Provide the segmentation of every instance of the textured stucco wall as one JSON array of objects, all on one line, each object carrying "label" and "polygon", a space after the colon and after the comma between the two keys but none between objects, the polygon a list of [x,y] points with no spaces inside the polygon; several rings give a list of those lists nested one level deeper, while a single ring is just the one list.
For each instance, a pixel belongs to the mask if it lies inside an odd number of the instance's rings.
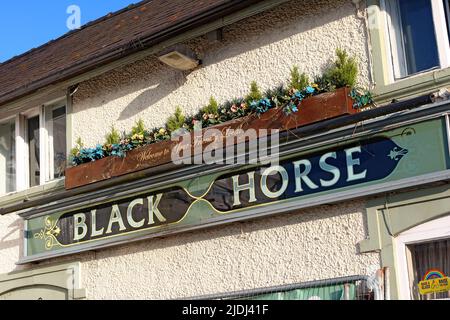
[{"label": "textured stucco wall", "polygon": [[196,51],[203,62],[203,66],[189,73],[185,73],[171,69],[152,57],[113,71],[81,84],[74,97],[73,144],[79,136],[88,146],[104,141],[104,137],[112,125],[121,130],[129,131],[136,120],[142,118],[148,127],[162,126],[178,105],[182,107],[185,113],[192,114],[208,102],[210,96],[214,96],[219,102],[246,95],[252,80],[256,80],[263,90],[288,81],[290,68],[295,65],[312,77],[318,74],[335,58],[335,48],[340,47],[357,57],[360,67],[359,83],[364,86],[369,86],[369,62],[364,21],[360,20],[356,15],[356,9],[350,0],[334,1],[293,1],[280,6],[273,10],[247,19],[224,29],[224,42],[213,44],[202,37],[186,43]]},{"label": "textured stucco wall", "polygon": [[23,220],[14,214],[9,214],[11,215],[0,216],[0,274],[8,273],[12,271],[18,271],[22,269],[26,268],[26,266],[16,266],[15,262],[16,263],[19,259],[21,252],[23,252],[22,240],[23,228]]},{"label": "textured stucco wall", "polygon": [[[89,299],[176,298],[247,289],[365,273],[380,265],[378,254],[359,254],[357,243],[367,237],[365,229],[364,199],[330,206],[325,206],[277,216],[124,245],[43,262],[41,266],[78,260],[82,261],[82,283]],[[224,29],[224,42],[213,44],[202,38],[187,42],[203,59],[203,66],[189,73],[174,71],[151,57],[82,83],[74,97],[73,140],[80,136],[88,146],[102,141],[112,125],[121,130],[129,130],[137,118],[142,118],[148,127],[163,125],[179,104],[185,112],[192,113],[205,104],[212,94],[220,102],[236,96],[245,96],[251,80],[256,80],[264,90],[287,80],[290,68],[295,64],[312,76],[319,74],[334,56],[335,48],[340,47],[357,56],[360,66],[360,85],[367,86],[370,82],[364,23],[356,17],[355,9],[350,0],[336,1],[292,1],[272,11],[256,16]],[[13,215],[0,218],[0,274],[14,270],[20,251],[20,230],[14,229],[19,220]]]},{"label": "textured stucco wall", "polygon": [[375,253],[360,254],[357,243],[366,237],[364,207],[365,202],[361,200],[330,206],[324,206],[277,216],[175,235],[163,238],[152,239],[64,258],[50,260],[40,265],[80,260],[82,264],[82,285],[87,291],[87,299],[163,299],[187,297],[301,282],[305,281],[361,274],[366,274],[375,268],[379,268],[379,255]]},{"label": "textured stucco wall", "polygon": [[[366,218],[364,213],[365,201],[359,200],[345,203],[308,209],[293,213],[277,215],[272,217],[243,222],[165,237],[136,242],[107,249],[48,260],[34,265],[38,267],[81,260],[81,273],[82,288],[87,289],[87,299],[161,299],[186,297],[256,288],[359,274],[366,274],[381,266],[378,253],[359,254],[358,242],[367,237]],[[2,237],[0,244],[0,274],[23,269],[28,269],[32,266],[15,266],[22,248],[20,238],[22,227],[20,222],[14,214],[0,219],[0,233]]]}]

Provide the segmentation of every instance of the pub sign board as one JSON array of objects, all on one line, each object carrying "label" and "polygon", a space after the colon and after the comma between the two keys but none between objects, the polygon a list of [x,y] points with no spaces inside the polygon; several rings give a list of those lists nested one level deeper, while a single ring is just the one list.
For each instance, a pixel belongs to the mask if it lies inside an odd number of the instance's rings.
[{"label": "pub sign board", "polygon": [[305,153],[300,153],[281,160],[277,165],[261,167],[256,166],[229,172],[201,176],[197,178],[176,183],[156,190],[149,187],[148,191],[137,194],[130,190],[130,195],[119,200],[108,201],[68,211],[61,207],[61,212],[29,217],[25,222],[25,255],[23,261],[32,261],[119,243],[183,231],[236,220],[250,212],[256,217],[261,209],[280,204],[290,204],[325,195],[423,175],[450,169],[446,144],[445,125],[441,118],[403,127],[361,139],[327,146]]}]

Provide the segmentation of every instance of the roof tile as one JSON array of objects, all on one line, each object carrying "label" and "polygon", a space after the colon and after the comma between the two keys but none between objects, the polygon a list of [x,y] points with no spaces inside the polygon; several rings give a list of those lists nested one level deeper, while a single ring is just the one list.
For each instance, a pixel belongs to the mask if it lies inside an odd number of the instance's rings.
[{"label": "roof tile", "polygon": [[[91,59],[109,55],[115,52],[124,54],[144,47],[136,48],[133,43],[151,37],[199,16],[203,15],[203,23],[205,23],[205,15],[215,10],[215,16],[211,15],[211,19],[216,19],[223,8],[223,14],[238,10],[242,7],[258,1],[216,0],[204,0],[200,1],[190,0],[147,0],[99,19],[86,25],[79,30],[70,32],[59,38],[0,64],[0,105],[47,85],[73,76],[68,70],[74,70]],[[82,72],[87,70],[77,70]],[[99,59],[98,63],[103,60]]]}]

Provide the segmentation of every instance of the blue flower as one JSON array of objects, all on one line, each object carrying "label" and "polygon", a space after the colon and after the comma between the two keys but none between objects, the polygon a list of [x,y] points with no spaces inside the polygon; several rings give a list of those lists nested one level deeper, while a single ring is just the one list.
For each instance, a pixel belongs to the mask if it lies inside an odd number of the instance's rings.
[{"label": "blue flower", "polygon": [[299,91],[295,93],[292,98],[293,100],[297,99],[301,101],[302,99],[303,101],[304,95],[300,92]]},{"label": "blue flower", "polygon": [[295,105],[291,108],[292,112],[297,112],[298,110],[297,106],[296,107]]},{"label": "blue flower", "polygon": [[81,164],[83,163],[82,159],[78,156],[72,156],[71,159],[72,165],[76,166]]},{"label": "blue flower", "polygon": [[267,98],[263,99],[261,99],[260,101],[260,105],[261,104],[265,106],[270,107],[271,105],[271,101]]},{"label": "blue flower", "polygon": [[121,150],[114,150],[110,153],[114,156],[121,157],[124,157],[124,152]]},{"label": "blue flower", "polygon": [[94,156],[96,159],[100,159],[104,157],[104,153],[102,145],[98,144],[96,145],[96,149],[93,150]]},{"label": "blue flower", "polygon": [[272,102],[267,98],[263,98],[265,99],[261,99],[258,101],[252,101],[250,105],[251,109],[257,113],[258,115],[264,113],[268,111],[268,109],[272,107]]},{"label": "blue flower", "polygon": [[305,88],[305,92],[308,94],[311,94],[315,92],[315,89],[313,87],[309,86]]}]

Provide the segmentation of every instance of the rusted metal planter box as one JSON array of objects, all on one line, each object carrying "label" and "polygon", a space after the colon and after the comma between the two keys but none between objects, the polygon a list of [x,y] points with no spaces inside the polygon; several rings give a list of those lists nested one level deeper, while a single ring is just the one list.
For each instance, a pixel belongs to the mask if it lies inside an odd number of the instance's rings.
[{"label": "rusted metal planter box", "polygon": [[[229,129],[240,129],[244,130],[255,129],[260,138],[261,136],[259,129],[278,129],[282,131],[293,129],[298,127],[344,115],[353,114],[357,112],[353,107],[353,100],[349,97],[349,88],[342,88],[333,92],[325,93],[305,99],[301,103],[298,112],[286,116],[281,109],[272,109],[260,116],[252,115],[207,128],[202,130],[218,129],[223,133],[223,139],[227,138],[225,132]],[[75,167],[66,168],[65,189],[72,189],[105,180],[165,164],[170,163],[173,148],[179,147],[178,141],[164,141],[144,146],[128,152],[124,158],[111,156],[89,163],[82,164]],[[191,155],[195,155],[195,150],[202,150],[212,141],[201,141],[202,149],[194,147],[194,136],[191,132],[189,137],[185,137],[184,141],[191,141],[192,150]]]}]

